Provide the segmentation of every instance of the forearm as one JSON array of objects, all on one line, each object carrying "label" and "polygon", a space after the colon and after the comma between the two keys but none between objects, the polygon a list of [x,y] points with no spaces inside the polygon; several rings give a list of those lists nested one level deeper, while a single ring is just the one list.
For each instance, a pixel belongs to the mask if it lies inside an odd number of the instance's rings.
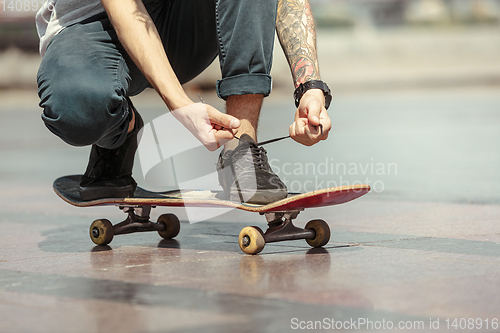
[{"label": "forearm", "polygon": [[300,84],[310,80],[320,80],[319,68],[316,49],[316,29],[309,2],[308,0],[279,0],[278,5],[276,31],[281,45],[290,67],[295,87],[298,87]]},{"label": "forearm", "polygon": [[169,62],[156,28],[141,0],[101,0],[102,3],[116,31],[120,41],[129,55],[155,89],[164,101],[170,110],[175,110],[193,103],[186,95],[173,70]]}]

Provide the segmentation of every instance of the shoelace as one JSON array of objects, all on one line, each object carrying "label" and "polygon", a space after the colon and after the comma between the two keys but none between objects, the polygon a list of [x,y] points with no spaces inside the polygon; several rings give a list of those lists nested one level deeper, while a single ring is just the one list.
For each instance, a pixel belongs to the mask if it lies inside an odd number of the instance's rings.
[{"label": "shoelace", "polygon": [[[244,143],[244,149],[240,149],[233,151],[238,155],[233,155],[233,159],[234,158],[239,161],[248,161],[244,163],[253,163],[254,167],[259,169],[266,170],[267,160],[266,150],[262,147],[257,146],[255,143],[250,142],[237,138]],[[250,150],[250,154],[248,154],[248,150]]]},{"label": "shoelace", "polygon": [[265,167],[267,160],[266,150],[262,147],[261,147],[250,145],[251,152],[253,157],[254,157],[253,162],[255,166],[263,170],[265,169]]},{"label": "shoelace", "polygon": [[[290,135],[282,137],[281,137],[264,141],[262,142],[256,143],[257,146],[260,146],[275,142],[280,141],[284,139],[290,138]],[[321,133],[322,136],[323,134],[323,126],[324,125],[320,124],[319,125]],[[235,136],[233,137],[239,140],[240,141],[244,141],[239,138],[240,137]]]},{"label": "shoelace", "polygon": [[[290,138],[290,135],[286,136],[273,139],[268,140],[263,142],[256,143],[257,146],[261,146],[267,144],[272,143],[283,140],[284,139]],[[319,124],[321,135],[323,135],[323,125],[321,124]],[[198,93],[199,98],[202,103],[205,104],[205,103],[200,94]],[[235,136],[233,137],[237,139],[240,141],[244,141],[245,140],[241,140],[239,137]]]},{"label": "shoelace", "polygon": [[[263,147],[258,147],[260,146],[290,138],[290,135],[282,137],[272,139],[261,142],[254,144],[241,139],[242,138],[235,136],[233,137],[248,144],[250,148],[253,158],[253,164],[257,167],[264,170],[265,168],[267,158],[266,151]],[[321,123],[319,126],[321,131],[321,135],[323,135],[323,127]]]}]

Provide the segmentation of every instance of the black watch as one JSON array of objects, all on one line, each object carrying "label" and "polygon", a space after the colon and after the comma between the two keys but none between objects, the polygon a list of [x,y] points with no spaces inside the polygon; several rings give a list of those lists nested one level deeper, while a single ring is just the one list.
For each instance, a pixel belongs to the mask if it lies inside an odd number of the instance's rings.
[{"label": "black watch", "polygon": [[309,90],[315,88],[320,89],[323,91],[325,98],[325,108],[328,109],[330,105],[332,98],[331,92],[328,86],[325,82],[318,80],[312,80],[301,84],[295,89],[294,94],[294,98],[296,107],[298,107],[301,99],[304,93]]}]

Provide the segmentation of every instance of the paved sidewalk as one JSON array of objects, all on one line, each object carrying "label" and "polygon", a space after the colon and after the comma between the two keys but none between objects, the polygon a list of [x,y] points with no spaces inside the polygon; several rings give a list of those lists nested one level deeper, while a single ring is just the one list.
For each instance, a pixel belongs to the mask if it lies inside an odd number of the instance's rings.
[{"label": "paved sidewalk", "polygon": [[[88,236],[88,227],[94,219],[105,217],[115,222],[122,220],[125,215],[113,207],[81,209],[64,204],[51,190],[52,181],[60,175],[83,172],[89,148],[70,148],[43,128],[34,92],[0,94],[0,198],[0,332],[293,332],[316,325],[316,332],[331,331],[332,320],[341,322],[346,331],[389,331],[390,325],[409,331],[468,331],[494,331],[500,317],[500,202],[499,151],[500,97],[494,89],[461,89],[435,92],[429,91],[341,94],[336,97],[331,112],[334,128],[328,141],[311,148],[301,147],[289,140],[269,145],[267,153],[289,185],[305,186],[307,181],[368,181],[379,186],[363,198],[339,206],[307,210],[300,214],[297,224],[303,226],[309,219],[322,218],[328,221],[332,231],[331,242],[323,249],[310,249],[304,241],[268,244],[260,256],[243,255],[237,246],[237,234],[246,225],[265,227],[264,218],[256,214],[233,211],[204,222],[189,225],[184,209],[171,209],[182,221],[180,235],[174,240],[162,240],[155,232],[117,236],[108,247],[94,247]],[[285,134],[293,113],[292,101],[277,94],[265,103],[260,133],[261,140]],[[134,100],[147,123],[164,112],[153,92]],[[347,166],[339,172],[299,171],[308,163]],[[474,329],[456,330],[452,325],[455,319],[459,326],[474,319]],[[205,100],[220,107],[220,102],[207,93]],[[141,177],[138,165],[135,172],[141,185],[148,186]],[[156,208],[153,218],[170,210]]]}]

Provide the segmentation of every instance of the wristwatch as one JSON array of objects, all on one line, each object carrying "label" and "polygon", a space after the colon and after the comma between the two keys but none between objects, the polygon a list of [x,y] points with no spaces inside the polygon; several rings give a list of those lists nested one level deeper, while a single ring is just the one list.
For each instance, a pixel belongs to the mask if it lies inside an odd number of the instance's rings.
[{"label": "wristwatch", "polygon": [[323,91],[325,98],[325,108],[328,109],[332,100],[332,96],[330,90],[328,86],[325,82],[318,80],[312,80],[301,84],[295,89],[294,94],[295,104],[297,108],[304,93],[309,90],[315,88],[320,89]]}]

